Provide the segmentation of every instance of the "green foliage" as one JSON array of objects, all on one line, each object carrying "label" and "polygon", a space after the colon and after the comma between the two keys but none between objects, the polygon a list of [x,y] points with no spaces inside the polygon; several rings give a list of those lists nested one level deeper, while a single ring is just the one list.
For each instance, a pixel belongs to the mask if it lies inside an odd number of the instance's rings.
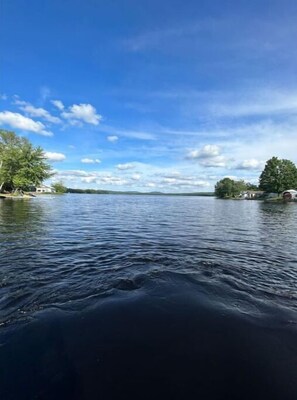
[{"label": "green foliage", "polygon": [[37,186],[44,180],[52,176],[50,165],[46,161],[42,147],[33,147],[31,143],[25,138],[17,136],[14,132],[4,130],[0,130],[0,191],[4,189],[8,190],[21,189],[25,190],[29,187],[33,185]]},{"label": "green foliage", "polygon": [[266,192],[275,193],[279,194],[284,191],[288,189],[297,189],[297,167],[292,161],[284,159],[278,159],[277,157],[273,157],[267,161],[264,169],[260,176],[259,183],[260,181],[259,187]]},{"label": "green foliage", "polygon": [[251,191],[258,191],[259,189],[260,188],[256,185],[248,182],[246,184],[246,190]]},{"label": "green foliage", "polygon": [[67,191],[67,189],[62,182],[57,182],[53,184],[52,185],[52,186],[56,193],[66,193]]},{"label": "green foliage", "polygon": [[235,181],[229,178],[224,178],[216,183],[215,188],[215,195],[220,198],[226,198],[238,196],[242,191],[246,190],[246,185],[244,181],[243,180],[237,181]]}]

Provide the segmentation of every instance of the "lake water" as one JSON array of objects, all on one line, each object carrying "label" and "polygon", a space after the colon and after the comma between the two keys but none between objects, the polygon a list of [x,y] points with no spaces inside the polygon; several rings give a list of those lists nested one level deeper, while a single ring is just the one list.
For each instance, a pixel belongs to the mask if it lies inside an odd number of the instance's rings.
[{"label": "lake water", "polygon": [[0,200],[0,396],[1,400],[16,399],[171,399],[297,399],[297,241],[296,236],[297,204],[271,204],[255,201],[227,201],[201,197],[86,195],[64,195],[60,196],[44,196],[29,200]]}]

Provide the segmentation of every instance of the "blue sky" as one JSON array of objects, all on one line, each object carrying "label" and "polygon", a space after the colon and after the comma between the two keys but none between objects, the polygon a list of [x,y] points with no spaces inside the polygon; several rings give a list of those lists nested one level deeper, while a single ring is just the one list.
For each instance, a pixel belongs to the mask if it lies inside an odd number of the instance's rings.
[{"label": "blue sky", "polygon": [[131,1],[65,0],[61,1],[1,0],[0,127],[28,137],[34,144],[42,146],[56,173],[53,180],[62,180],[68,187],[177,192],[212,191],[216,181],[226,176],[256,182],[266,160],[273,156],[290,159],[297,164],[297,23],[297,1],[181,1],[171,0]]}]

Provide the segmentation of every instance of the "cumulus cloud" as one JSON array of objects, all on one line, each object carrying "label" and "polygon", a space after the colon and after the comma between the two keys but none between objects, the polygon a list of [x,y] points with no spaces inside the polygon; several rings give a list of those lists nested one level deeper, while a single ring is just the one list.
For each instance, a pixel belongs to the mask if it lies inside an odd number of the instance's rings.
[{"label": "cumulus cloud", "polygon": [[62,111],[61,116],[68,120],[71,124],[76,124],[82,122],[83,122],[94,125],[98,125],[103,117],[101,115],[97,114],[96,108],[94,107],[90,104],[73,104],[73,105],[69,107],[67,111]]},{"label": "cumulus cloud", "polygon": [[107,136],[107,139],[108,141],[113,143],[117,142],[119,138],[117,137],[119,136],[113,135],[109,136]]},{"label": "cumulus cloud", "polygon": [[207,145],[206,145],[200,149],[196,149],[192,150],[188,153],[187,158],[192,159],[199,159],[210,158],[215,157],[220,155],[221,151],[220,147],[216,145],[209,144]]},{"label": "cumulus cloud", "polygon": [[127,170],[135,168],[135,165],[130,163],[125,163],[127,164],[119,164],[115,167],[119,170]]},{"label": "cumulus cloud", "polygon": [[236,169],[249,170],[262,170],[264,167],[265,163],[264,161],[260,161],[256,159],[249,159],[243,161],[236,166]]},{"label": "cumulus cloud", "polygon": [[198,160],[199,164],[204,167],[226,167],[228,159],[225,156],[221,155],[221,148],[217,145],[211,144],[209,144],[204,146],[200,149],[194,149],[192,150],[188,153],[186,158],[189,159],[194,160]]},{"label": "cumulus cloud", "polygon": [[63,111],[65,107],[64,106],[64,105],[61,100],[51,100],[51,103],[57,108],[61,111]]},{"label": "cumulus cloud", "polygon": [[216,156],[218,157],[213,157],[207,158],[200,160],[199,164],[202,166],[207,167],[211,167],[215,168],[222,167],[226,167],[227,165],[228,159],[224,156]]},{"label": "cumulus cloud", "polygon": [[50,161],[55,162],[62,161],[66,159],[66,156],[64,154],[55,152],[44,152],[45,157]]},{"label": "cumulus cloud", "polygon": [[0,112],[0,125],[7,125],[13,128],[36,133],[45,136],[51,136],[54,134],[47,130],[44,124],[39,121],[35,121],[32,119],[24,116],[19,113],[16,113],[8,111]]},{"label": "cumulus cloud", "polygon": [[84,158],[80,160],[82,161],[80,162],[87,164],[96,164],[96,163],[98,164],[102,161],[98,159]]}]

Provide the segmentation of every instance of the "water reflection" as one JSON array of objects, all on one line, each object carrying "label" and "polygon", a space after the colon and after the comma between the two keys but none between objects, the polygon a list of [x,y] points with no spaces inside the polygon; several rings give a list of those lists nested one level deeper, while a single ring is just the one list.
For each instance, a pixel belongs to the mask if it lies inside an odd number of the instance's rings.
[{"label": "water reflection", "polygon": [[23,233],[28,232],[33,233],[40,229],[41,224],[44,214],[43,204],[36,199],[2,199],[0,202],[0,219],[1,233],[4,234],[15,233]]}]

